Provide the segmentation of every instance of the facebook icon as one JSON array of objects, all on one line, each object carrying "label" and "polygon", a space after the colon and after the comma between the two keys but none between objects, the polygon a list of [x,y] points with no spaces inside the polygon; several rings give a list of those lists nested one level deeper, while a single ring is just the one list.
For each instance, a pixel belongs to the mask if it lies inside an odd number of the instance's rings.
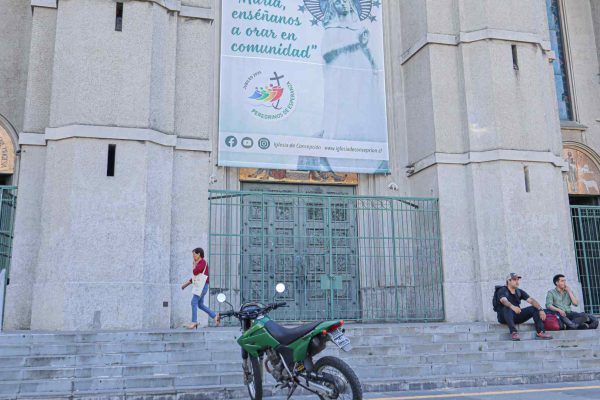
[{"label": "facebook icon", "polygon": [[238,141],[237,141],[236,137],[232,136],[229,136],[225,139],[225,143],[227,146],[232,148],[236,146]]}]

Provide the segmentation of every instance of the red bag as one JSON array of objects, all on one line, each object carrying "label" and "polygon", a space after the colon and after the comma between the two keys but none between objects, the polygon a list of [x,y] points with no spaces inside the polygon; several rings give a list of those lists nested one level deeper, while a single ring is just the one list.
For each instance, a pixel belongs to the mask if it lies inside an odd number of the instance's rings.
[{"label": "red bag", "polygon": [[560,330],[560,326],[559,321],[557,316],[553,314],[547,314],[546,319],[547,320],[543,321],[545,331],[558,331]]}]

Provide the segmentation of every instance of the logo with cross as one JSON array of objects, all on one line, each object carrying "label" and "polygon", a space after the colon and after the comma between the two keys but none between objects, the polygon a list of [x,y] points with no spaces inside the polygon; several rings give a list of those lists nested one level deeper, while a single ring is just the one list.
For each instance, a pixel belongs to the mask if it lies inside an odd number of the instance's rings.
[{"label": "logo with cross", "polygon": [[248,103],[251,114],[262,120],[269,121],[277,121],[285,118],[291,114],[295,108],[297,100],[295,87],[290,81],[286,79],[286,76],[275,71],[271,74],[267,75],[261,71],[257,71],[248,77],[243,86],[247,94]]}]

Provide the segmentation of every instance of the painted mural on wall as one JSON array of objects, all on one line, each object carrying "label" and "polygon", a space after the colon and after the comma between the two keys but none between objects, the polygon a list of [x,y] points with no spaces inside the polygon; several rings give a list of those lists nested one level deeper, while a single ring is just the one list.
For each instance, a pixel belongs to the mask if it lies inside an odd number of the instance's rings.
[{"label": "painted mural on wall", "polygon": [[354,173],[341,173],[314,171],[299,171],[287,170],[271,169],[241,168],[239,172],[240,181],[245,182],[256,182],[307,184],[349,185],[354,186],[358,185],[358,174]]},{"label": "painted mural on wall", "polygon": [[13,174],[15,167],[15,151],[14,147],[13,142],[8,132],[0,125],[0,174]]},{"label": "painted mural on wall", "polygon": [[219,145],[219,165],[271,169],[334,172],[388,173],[389,167],[381,0],[222,0],[222,24]]},{"label": "painted mural on wall", "polygon": [[584,152],[574,148],[567,147],[563,149],[563,156],[568,166],[567,182],[569,194],[590,195],[600,195],[600,169],[594,160]]}]

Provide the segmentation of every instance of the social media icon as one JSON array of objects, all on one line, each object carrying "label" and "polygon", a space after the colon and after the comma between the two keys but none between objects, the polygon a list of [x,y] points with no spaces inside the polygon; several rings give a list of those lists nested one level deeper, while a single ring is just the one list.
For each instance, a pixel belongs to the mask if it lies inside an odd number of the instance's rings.
[{"label": "social media icon", "polygon": [[265,138],[261,138],[260,140],[259,138],[258,145],[259,147],[264,150],[268,149],[270,147],[270,143],[269,139]]},{"label": "social media icon", "polygon": [[250,137],[246,137],[242,139],[241,144],[244,148],[251,148],[253,145],[253,139],[249,138]]},{"label": "social media icon", "polygon": [[227,146],[232,148],[236,146],[238,142],[237,138],[233,136],[229,136],[225,139],[225,143]]}]

